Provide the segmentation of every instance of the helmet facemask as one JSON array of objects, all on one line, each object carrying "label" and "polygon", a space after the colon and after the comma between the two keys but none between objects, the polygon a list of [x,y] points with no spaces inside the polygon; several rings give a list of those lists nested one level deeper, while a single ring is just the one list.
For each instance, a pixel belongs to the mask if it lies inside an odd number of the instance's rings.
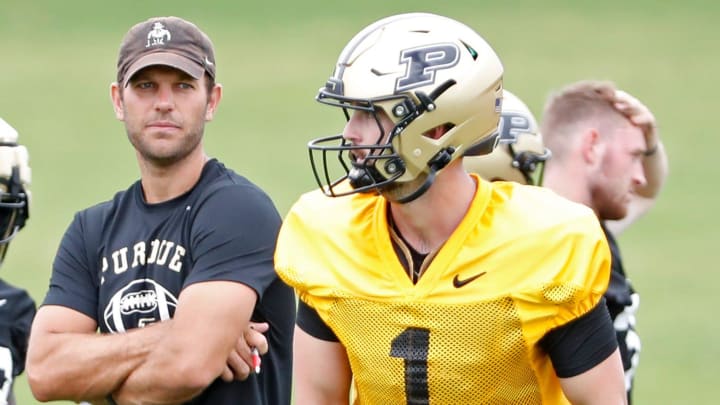
[{"label": "helmet facemask", "polygon": [[[433,100],[454,84],[454,81],[449,81],[438,87],[430,96],[420,92],[415,92],[416,101],[407,94],[395,95],[366,100],[354,99],[334,94],[321,89],[316,99],[321,103],[342,108],[345,117],[349,122],[352,110],[364,111],[372,115],[378,128],[379,135],[375,144],[359,145],[350,144],[341,134],[312,140],[309,144],[310,162],[317,182],[326,195],[336,197],[356,193],[374,192],[384,194],[389,200],[405,203],[413,200],[423,193],[431,185],[436,173],[450,162],[454,148],[446,148],[431,158],[427,163],[428,170],[421,173],[410,181],[397,182],[406,171],[406,165],[397,147],[402,141],[401,137],[405,128],[424,113],[430,113],[436,108]],[[329,155],[335,152],[343,172],[336,176],[332,176],[328,163]],[[386,131],[381,122],[380,114],[386,114],[393,122],[394,126],[390,131]],[[366,150],[367,153],[360,162],[352,150]],[[340,186],[346,179],[351,188]]]},{"label": "helmet facemask", "polygon": [[29,215],[28,204],[28,197],[20,180],[19,168],[16,166],[12,168],[12,173],[8,178],[0,177],[0,265],[2,264],[9,244],[24,226]]},{"label": "helmet facemask", "polygon": [[0,117],[0,265],[2,264],[10,242],[24,226],[29,216],[29,193],[26,189],[30,183],[31,172],[29,165],[29,155],[26,147],[17,144],[18,132]]},{"label": "helmet facemask", "polygon": [[[527,184],[532,185],[541,186],[543,181],[545,162],[551,157],[551,153],[549,149],[543,147],[543,152],[539,153],[530,148],[524,146],[528,137],[537,137],[535,134],[524,133],[517,136],[516,142],[508,142],[507,147],[512,159],[511,166],[520,171],[525,179]],[[503,143],[502,139],[499,143]]]}]

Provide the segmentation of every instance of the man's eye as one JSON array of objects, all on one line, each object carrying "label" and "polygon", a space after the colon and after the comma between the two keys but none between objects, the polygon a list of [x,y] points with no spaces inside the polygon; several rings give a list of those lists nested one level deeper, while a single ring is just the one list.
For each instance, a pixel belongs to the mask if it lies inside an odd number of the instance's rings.
[{"label": "man's eye", "polygon": [[188,83],[179,83],[178,86],[182,89],[192,89],[195,87],[192,84]]},{"label": "man's eye", "polygon": [[141,89],[148,89],[153,87],[153,83],[149,82],[142,82],[138,83],[137,87]]}]

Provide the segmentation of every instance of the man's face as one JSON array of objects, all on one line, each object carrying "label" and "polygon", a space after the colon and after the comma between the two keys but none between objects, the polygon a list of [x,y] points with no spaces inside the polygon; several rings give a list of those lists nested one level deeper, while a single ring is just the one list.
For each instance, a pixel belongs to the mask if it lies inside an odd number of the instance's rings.
[{"label": "man's face", "polygon": [[601,220],[618,220],[624,218],[628,213],[628,207],[633,193],[636,188],[645,184],[646,182],[642,164],[643,154],[646,149],[645,140],[641,129],[628,122],[615,128],[613,134],[605,134],[606,149],[600,164],[598,175],[594,177],[594,182],[591,188],[592,194],[593,207]]},{"label": "man's face", "polygon": [[[394,124],[383,110],[378,110],[376,114],[368,111],[358,110],[353,110],[348,121],[345,126],[343,132],[343,136],[345,140],[354,145],[373,145],[386,143],[390,132],[392,131]],[[367,155],[379,153],[379,150],[363,149],[359,149],[352,152],[356,161],[362,162]]]},{"label": "man's face", "polygon": [[124,89],[113,87],[113,98],[117,118],[124,121],[128,137],[142,159],[159,166],[167,166],[183,159],[199,147],[203,135],[205,122],[212,119],[219,98],[217,86],[208,96],[204,77],[198,80],[177,69],[163,66],[151,66],[136,73]]}]

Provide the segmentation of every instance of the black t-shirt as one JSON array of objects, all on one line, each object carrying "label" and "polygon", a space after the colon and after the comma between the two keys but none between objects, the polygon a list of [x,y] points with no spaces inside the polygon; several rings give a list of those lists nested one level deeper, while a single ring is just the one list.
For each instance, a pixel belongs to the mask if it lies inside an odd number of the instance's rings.
[{"label": "black t-shirt", "polygon": [[190,191],[174,199],[158,204],[145,204],[141,185],[139,181],[109,201],[79,212],[64,235],[55,260],[49,290],[43,304],[67,306],[96,320],[102,333],[119,333],[151,323],[172,318],[181,291],[191,284],[209,281],[233,281],[245,284],[255,290],[259,298],[252,316],[252,321],[269,322],[270,329],[267,335],[270,350],[263,357],[263,372],[242,382],[226,383],[218,379],[189,404],[291,404],[292,334],[295,315],[295,303],[293,291],[279,280],[274,271],[273,254],[281,219],[272,201],[261,189],[215,160],[210,160],[205,166],[198,182]]},{"label": "black t-shirt", "polygon": [[633,288],[626,276],[618,244],[612,233],[602,224],[611,252],[611,276],[608,288],[605,295],[609,312],[614,324],[626,378],[626,386],[629,400],[632,389],[632,383],[639,360],[641,344],[640,339],[636,331],[636,315],[639,305],[639,295]]},{"label": "black t-shirt", "polygon": [[26,291],[13,286],[0,279],[0,403],[6,403],[11,396],[14,377],[20,375],[24,370],[30,327],[36,311],[35,303]]}]

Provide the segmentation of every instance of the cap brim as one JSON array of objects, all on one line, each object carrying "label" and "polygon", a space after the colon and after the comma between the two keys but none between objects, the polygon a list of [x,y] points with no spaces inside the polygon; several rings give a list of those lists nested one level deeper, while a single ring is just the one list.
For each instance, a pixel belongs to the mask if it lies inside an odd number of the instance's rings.
[{"label": "cap brim", "polygon": [[151,66],[168,66],[183,71],[195,79],[200,79],[205,71],[204,67],[186,57],[174,53],[166,52],[155,52],[143,56],[130,65],[125,76],[123,86],[125,86],[134,75],[142,69]]}]

